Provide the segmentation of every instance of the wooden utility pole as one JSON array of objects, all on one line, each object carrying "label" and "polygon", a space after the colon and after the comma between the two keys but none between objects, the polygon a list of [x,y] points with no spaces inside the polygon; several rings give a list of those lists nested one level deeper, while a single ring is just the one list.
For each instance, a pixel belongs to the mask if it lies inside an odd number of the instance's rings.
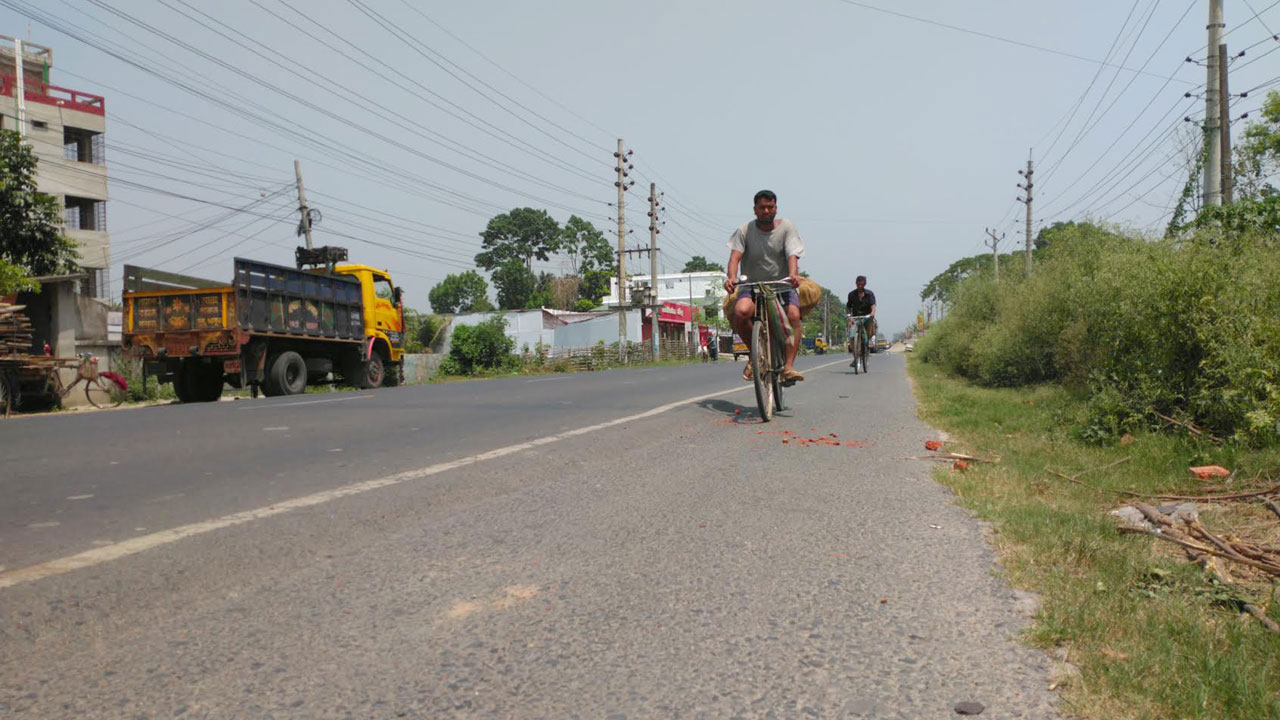
[{"label": "wooden utility pole", "polygon": [[983,242],[992,249],[993,271],[994,277],[997,283],[999,279],[998,252],[998,246],[1001,240],[1005,237],[1005,233],[1002,233],[997,237],[995,229],[987,228],[986,231],[991,240]]},{"label": "wooden utility pole", "polygon": [[294,162],[297,190],[299,201],[299,210],[301,218],[299,228],[301,234],[305,235],[306,246],[308,250],[312,250],[312,233],[310,211],[307,205],[303,183],[301,174],[299,161],[296,158]]},{"label": "wooden utility pole", "polygon": [[626,236],[625,215],[625,195],[629,185],[627,178],[631,168],[626,161],[631,151],[624,152],[623,140],[618,138],[617,149],[614,155],[617,160],[617,178],[615,185],[618,191],[617,214],[618,270],[617,280],[619,311],[619,358],[625,363],[627,355],[627,324],[626,320],[627,298],[625,263],[626,252],[625,241]]},{"label": "wooden utility pole", "polygon": [[1220,74],[1226,70],[1220,67],[1220,49],[1223,26],[1223,0],[1210,0],[1210,10],[1208,26],[1207,67],[1205,134],[1206,157],[1203,174],[1202,206],[1220,205],[1222,201],[1222,148],[1220,135],[1223,131],[1220,109]]},{"label": "wooden utility pole", "polygon": [[1220,150],[1221,160],[1220,180],[1221,186],[1221,204],[1231,204],[1233,197],[1232,157],[1231,148],[1230,117],[1230,98],[1228,86],[1227,50],[1226,43],[1218,45]]},{"label": "wooden utility pole", "polygon": [[1033,213],[1033,191],[1034,185],[1033,178],[1034,172],[1033,161],[1030,150],[1026,170],[1018,173],[1024,177],[1024,183],[1017,185],[1025,191],[1025,198],[1018,198],[1026,205],[1025,232],[1025,276],[1030,277],[1032,265],[1032,252],[1033,240],[1032,235]]},{"label": "wooden utility pole", "polygon": [[650,290],[651,322],[652,358],[655,362],[659,360],[660,350],[659,316],[661,305],[658,288],[658,248],[657,237],[659,233],[657,213],[658,209],[656,187],[651,181],[649,194],[650,242],[651,276]]}]

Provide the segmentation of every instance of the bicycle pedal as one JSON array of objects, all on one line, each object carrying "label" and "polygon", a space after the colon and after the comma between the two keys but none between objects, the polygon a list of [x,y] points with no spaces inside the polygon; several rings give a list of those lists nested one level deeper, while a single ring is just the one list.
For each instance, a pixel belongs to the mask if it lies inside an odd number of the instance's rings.
[{"label": "bicycle pedal", "polygon": [[798,381],[792,379],[781,380],[780,385],[784,387],[790,387],[795,385]]}]

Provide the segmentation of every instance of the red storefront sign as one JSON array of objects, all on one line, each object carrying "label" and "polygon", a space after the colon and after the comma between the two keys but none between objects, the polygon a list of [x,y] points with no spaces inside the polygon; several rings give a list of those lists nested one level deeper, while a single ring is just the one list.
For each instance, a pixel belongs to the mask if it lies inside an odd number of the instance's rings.
[{"label": "red storefront sign", "polygon": [[668,302],[664,302],[659,312],[659,323],[688,323],[692,321],[693,314],[691,306],[682,304]]}]

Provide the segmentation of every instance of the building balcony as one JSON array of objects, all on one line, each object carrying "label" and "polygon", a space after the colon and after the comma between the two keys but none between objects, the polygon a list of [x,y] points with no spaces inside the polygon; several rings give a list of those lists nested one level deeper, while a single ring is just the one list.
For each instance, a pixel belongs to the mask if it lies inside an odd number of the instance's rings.
[{"label": "building balcony", "polygon": [[[101,116],[105,116],[105,99],[101,96],[86,93],[45,83],[28,83],[24,86],[24,96],[27,102],[34,102]],[[0,94],[11,97],[15,95],[17,86],[17,77],[12,75],[0,76]]]}]

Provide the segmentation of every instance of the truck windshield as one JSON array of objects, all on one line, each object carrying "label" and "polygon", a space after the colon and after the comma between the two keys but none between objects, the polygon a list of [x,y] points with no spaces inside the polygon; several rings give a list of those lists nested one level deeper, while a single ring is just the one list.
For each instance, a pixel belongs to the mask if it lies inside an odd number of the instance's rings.
[{"label": "truck windshield", "polygon": [[382,299],[391,300],[393,296],[393,286],[389,278],[374,276],[373,280],[376,296]]}]

